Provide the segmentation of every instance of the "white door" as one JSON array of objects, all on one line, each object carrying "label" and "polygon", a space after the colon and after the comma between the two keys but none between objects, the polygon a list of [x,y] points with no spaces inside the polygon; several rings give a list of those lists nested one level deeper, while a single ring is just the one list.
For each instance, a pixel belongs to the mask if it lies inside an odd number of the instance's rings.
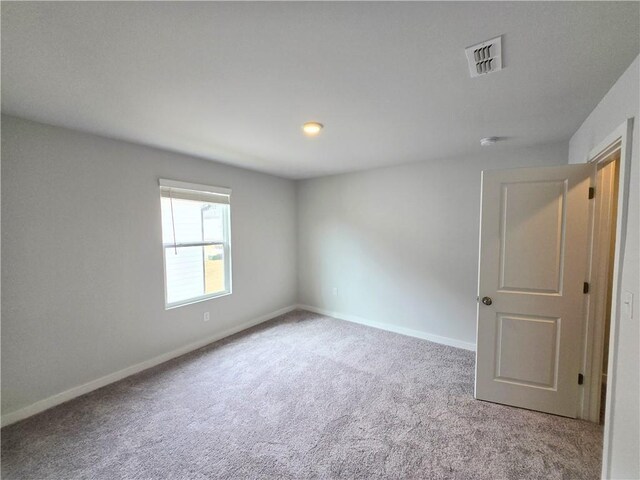
[{"label": "white door", "polygon": [[581,354],[585,281],[587,277],[587,259],[589,187],[594,166],[587,164],[553,167],[527,168],[483,172],[482,183],[476,374],[475,397],[479,399],[572,417],[577,414],[579,388],[578,381]]}]

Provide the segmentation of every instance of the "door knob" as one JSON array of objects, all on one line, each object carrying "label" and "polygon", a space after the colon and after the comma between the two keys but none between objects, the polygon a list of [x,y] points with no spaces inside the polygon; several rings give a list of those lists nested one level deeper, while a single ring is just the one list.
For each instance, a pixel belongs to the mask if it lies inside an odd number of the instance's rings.
[{"label": "door knob", "polygon": [[489,297],[486,296],[482,298],[482,302],[483,304],[488,306],[492,304],[492,299]]}]

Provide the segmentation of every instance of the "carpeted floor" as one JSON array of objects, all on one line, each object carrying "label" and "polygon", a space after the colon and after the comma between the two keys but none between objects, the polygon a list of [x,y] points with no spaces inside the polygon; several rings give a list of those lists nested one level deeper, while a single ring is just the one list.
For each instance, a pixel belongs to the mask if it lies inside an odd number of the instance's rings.
[{"label": "carpeted floor", "polygon": [[351,478],[374,479],[599,479],[602,431],[599,425],[473,400],[474,355],[469,352],[305,312],[296,311],[200,350],[84,396],[2,430],[2,473],[4,479],[260,479]]}]

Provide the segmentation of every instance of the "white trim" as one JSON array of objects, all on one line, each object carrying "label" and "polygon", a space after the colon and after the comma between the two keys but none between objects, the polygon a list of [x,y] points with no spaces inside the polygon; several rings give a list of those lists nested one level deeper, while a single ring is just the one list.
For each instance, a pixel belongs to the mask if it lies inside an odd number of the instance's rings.
[{"label": "white trim", "polygon": [[206,192],[221,195],[225,195],[230,196],[232,192],[231,188],[223,187],[218,187],[207,185],[185,182],[163,179],[159,179],[159,186],[180,189],[198,191]]},{"label": "white trim", "polygon": [[12,412],[2,415],[1,422],[2,427],[16,422],[95,390],[170,360],[206,346],[212,343],[267,321],[296,309],[296,305],[291,305],[232,327],[204,339],[192,343],[142,362],[54,395]]},{"label": "white trim", "polygon": [[472,351],[475,351],[476,347],[475,343],[467,342],[447,337],[437,335],[409,328],[382,322],[377,322],[353,315],[347,314],[307,305],[300,304],[296,308],[332,317],[336,319],[343,320],[363,325],[404,335],[422,339],[441,344]]},{"label": "white trim", "polygon": [[[610,328],[609,351],[605,408],[604,439],[601,478],[610,478],[611,450],[611,440],[613,433],[612,422],[614,406],[612,401],[615,395],[616,387],[615,367],[617,362],[619,329],[618,306],[620,299],[620,288],[622,281],[622,267],[626,228],[628,212],[628,203],[632,148],[633,118],[628,118],[593,149],[589,153],[586,162],[592,161],[601,155],[617,142],[621,142],[620,150],[618,190],[616,229],[616,243],[615,247]],[[587,356],[592,356],[594,352],[587,352]],[[583,394],[588,394],[586,387]]]},{"label": "white trim", "polygon": [[[194,304],[204,302],[212,299],[226,296],[231,295],[231,291],[223,291],[217,293],[209,294],[197,297],[193,297],[188,300],[181,302],[177,302],[170,304],[165,303],[165,310],[170,310],[175,309],[180,307]],[[165,276],[166,279],[166,273]]]}]

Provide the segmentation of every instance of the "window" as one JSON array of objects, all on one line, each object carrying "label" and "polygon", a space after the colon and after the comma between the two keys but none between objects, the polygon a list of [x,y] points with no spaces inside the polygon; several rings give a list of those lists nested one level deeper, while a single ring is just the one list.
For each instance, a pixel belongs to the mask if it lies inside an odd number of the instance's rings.
[{"label": "window", "polygon": [[165,280],[165,307],[170,308],[231,293],[230,209],[230,189],[184,183],[161,179],[160,181]]}]

